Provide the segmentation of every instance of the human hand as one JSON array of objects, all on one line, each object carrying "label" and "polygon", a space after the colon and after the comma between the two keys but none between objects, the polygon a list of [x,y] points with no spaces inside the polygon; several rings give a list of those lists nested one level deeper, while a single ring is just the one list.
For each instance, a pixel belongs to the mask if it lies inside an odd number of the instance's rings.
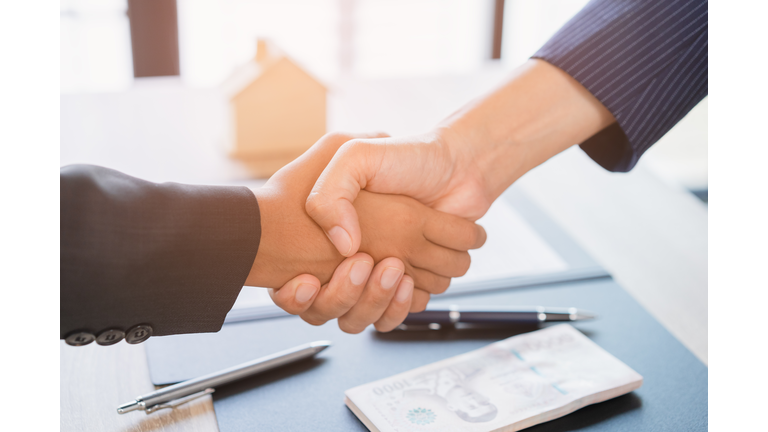
[{"label": "human hand", "polygon": [[340,148],[317,181],[306,201],[306,211],[324,230],[342,255],[349,256],[361,249],[361,230],[354,204],[364,189],[378,193],[407,195],[437,210],[460,216],[473,221],[479,219],[487,210],[495,197],[487,193],[486,183],[482,171],[472,163],[474,158],[467,151],[470,147],[461,143],[461,138],[449,129],[439,129],[424,135],[394,138],[388,137],[349,140]]},{"label": "human hand", "polygon": [[[377,330],[385,332],[393,329],[402,322],[410,311],[423,310],[429,299],[429,292],[414,288],[413,278],[403,274],[404,266],[402,261],[393,257],[384,259],[374,267],[370,255],[359,253],[344,260],[337,268],[328,284],[321,285],[317,277],[307,274],[300,275],[288,282],[281,289],[269,289],[269,293],[274,302],[289,313],[297,315],[312,325],[320,325],[334,318],[338,318],[339,329],[348,333],[359,333],[372,323]],[[385,279],[383,273],[394,272],[395,277],[389,276]],[[398,281],[397,275],[403,275]]]},{"label": "human hand", "polygon": [[[336,268],[343,259],[318,227],[304,212],[304,202],[318,176],[338,148],[352,136],[332,134],[323,138],[305,154],[275,174],[264,187],[255,191],[260,205],[262,221],[262,239],[254,265],[247,281],[248,285],[275,287],[285,285],[288,289],[273,292],[273,297],[278,305],[315,325],[340,316],[339,324],[345,331],[358,332],[374,321],[380,329],[391,329],[404,319],[409,309],[400,304],[388,306],[394,295],[394,302],[412,306],[411,311],[423,310],[431,294],[446,290],[451,277],[463,275],[469,267],[468,248],[481,245],[485,236],[482,228],[463,219],[431,210],[410,198],[362,193],[355,205],[360,215],[363,238],[361,250],[370,253],[354,255]],[[365,284],[375,260],[380,262],[373,271],[373,277]],[[300,273],[312,273],[300,276],[286,283],[288,279]],[[333,279],[328,285],[320,286],[330,279],[333,272]],[[412,300],[404,293],[412,291]]]},{"label": "human hand", "polygon": [[473,221],[481,217],[500,194],[524,173],[574,144],[582,142],[615,121],[610,112],[579,83],[562,70],[542,60],[532,59],[515,70],[507,81],[487,95],[472,101],[441,122],[433,131],[423,135],[395,138],[357,139],[347,142],[339,149],[318,180],[306,202],[307,213],[322,227],[342,255],[350,256],[358,251],[361,243],[361,230],[354,204],[360,190],[388,194],[408,195],[435,209],[463,217]]}]

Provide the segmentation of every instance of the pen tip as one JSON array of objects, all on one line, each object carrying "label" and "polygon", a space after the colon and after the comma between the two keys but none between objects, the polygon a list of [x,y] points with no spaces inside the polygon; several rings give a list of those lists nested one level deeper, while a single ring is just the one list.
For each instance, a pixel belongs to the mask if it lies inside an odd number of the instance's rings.
[{"label": "pen tip", "polygon": [[129,402],[119,406],[117,409],[118,414],[124,414],[139,409],[139,405],[137,401],[133,400],[135,401]]},{"label": "pen tip", "polygon": [[315,352],[318,353],[322,351],[332,345],[332,342],[328,340],[323,340],[319,341],[311,342],[310,345],[313,348],[315,348]]},{"label": "pen tip", "polygon": [[585,311],[578,311],[576,315],[576,319],[574,320],[586,320],[595,319],[599,316],[591,312]]}]

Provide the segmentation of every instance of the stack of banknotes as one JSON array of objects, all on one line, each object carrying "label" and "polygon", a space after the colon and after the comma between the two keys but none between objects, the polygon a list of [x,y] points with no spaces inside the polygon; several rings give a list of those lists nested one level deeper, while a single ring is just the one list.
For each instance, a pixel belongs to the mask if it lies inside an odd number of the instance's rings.
[{"label": "stack of banknotes", "polygon": [[384,379],[353,388],[345,392],[345,402],[358,418],[372,431],[515,431],[564,416],[585,406],[605,401],[635,390],[642,385],[642,376],[601,348],[570,325],[562,324],[509,338],[482,348]]}]

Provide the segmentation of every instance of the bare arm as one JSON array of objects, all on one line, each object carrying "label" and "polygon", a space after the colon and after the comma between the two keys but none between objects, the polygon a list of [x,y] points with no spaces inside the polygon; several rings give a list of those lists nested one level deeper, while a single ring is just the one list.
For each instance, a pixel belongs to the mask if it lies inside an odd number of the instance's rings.
[{"label": "bare arm", "polygon": [[615,121],[611,113],[580,84],[566,73],[542,60],[530,60],[514,71],[510,78],[494,91],[467,104],[439,124],[436,130],[452,152],[459,171],[472,171],[460,165],[473,164],[473,172],[482,173],[483,190],[490,203],[523,174],[571,146],[582,142]]},{"label": "bare arm", "polygon": [[586,139],[615,121],[610,112],[576,81],[564,72],[542,60],[530,60],[516,70],[506,82],[489,94],[472,101],[438,124],[432,131],[419,136],[352,140],[342,146],[316,183],[306,203],[307,212],[326,232],[342,255],[351,256],[359,249],[361,236],[357,215],[353,205],[361,189],[380,193],[408,195],[438,210],[475,220],[481,217],[500,194],[523,174],[563,150]]}]

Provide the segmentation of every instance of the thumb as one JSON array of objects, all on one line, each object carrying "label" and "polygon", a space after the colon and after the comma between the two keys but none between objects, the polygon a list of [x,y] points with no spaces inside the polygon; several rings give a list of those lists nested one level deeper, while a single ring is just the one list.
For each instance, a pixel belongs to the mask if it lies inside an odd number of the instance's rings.
[{"label": "thumb", "polygon": [[321,175],[318,179],[307,199],[305,207],[308,214],[324,231],[341,255],[348,257],[356,253],[360,247],[361,239],[361,233],[357,213],[353,204],[360,190],[365,188],[369,178],[375,174],[370,168],[371,152],[363,142],[356,140],[351,140],[341,146]]}]

